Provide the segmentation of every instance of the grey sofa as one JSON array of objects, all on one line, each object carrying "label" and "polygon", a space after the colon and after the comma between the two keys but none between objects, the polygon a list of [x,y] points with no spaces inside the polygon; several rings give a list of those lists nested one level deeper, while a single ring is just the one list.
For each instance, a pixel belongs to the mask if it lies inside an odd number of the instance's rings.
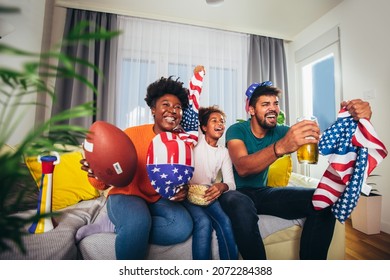
[{"label": "grey sofa", "polygon": [[[78,228],[95,220],[99,214],[106,210],[106,197],[102,195],[96,199],[80,202],[61,210],[59,216],[54,218],[58,225],[50,231],[39,234],[32,234],[28,233],[22,238],[28,252],[24,255],[15,244],[9,242],[10,250],[0,252],[0,259],[14,260],[19,259],[37,259],[41,260],[60,259],[115,260],[115,251],[114,247],[115,239],[115,233],[102,233],[90,235],[76,244],[75,237]],[[269,259],[298,259],[299,243],[303,220],[286,220],[261,214],[259,221],[259,225]],[[192,259],[191,250],[191,237],[187,241],[171,246],[150,245],[147,259],[159,260]],[[328,259],[344,259],[345,237],[344,225],[337,223],[332,243],[328,255]],[[289,185],[311,185],[316,184],[303,176],[293,173],[290,179]],[[215,232],[212,239],[212,259],[219,259]],[[17,215],[26,216],[35,214],[35,210],[29,209],[14,214]]]}]

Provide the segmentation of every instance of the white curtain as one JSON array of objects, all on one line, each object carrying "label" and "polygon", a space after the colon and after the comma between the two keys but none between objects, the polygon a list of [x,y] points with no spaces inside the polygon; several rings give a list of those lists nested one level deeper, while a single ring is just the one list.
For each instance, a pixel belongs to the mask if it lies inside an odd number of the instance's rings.
[{"label": "white curtain", "polygon": [[201,106],[217,105],[227,114],[227,126],[235,123],[237,119],[245,119],[245,91],[248,85],[247,80],[249,48],[249,34],[230,32],[181,24],[122,16],[118,16],[119,29],[123,32],[118,41],[116,104],[115,124],[122,129],[131,126],[153,122],[149,109],[144,100],[147,86],[161,77],[176,76],[187,86],[195,65],[205,65],[206,73],[201,99]]}]

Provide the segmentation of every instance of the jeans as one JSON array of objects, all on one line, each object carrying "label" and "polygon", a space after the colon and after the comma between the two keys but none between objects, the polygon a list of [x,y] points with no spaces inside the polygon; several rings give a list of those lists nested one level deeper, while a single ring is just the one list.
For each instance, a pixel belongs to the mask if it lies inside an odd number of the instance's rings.
[{"label": "jeans", "polygon": [[314,210],[312,203],[312,197],[315,189],[300,187],[288,187],[280,188],[265,187],[261,188],[241,188],[236,191],[230,191],[223,194],[219,199],[222,207],[231,219],[234,233],[238,247],[243,259],[267,259],[264,246],[257,223],[259,218],[258,214],[263,214],[277,216],[286,219],[291,219],[306,218],[303,228],[300,243],[300,259],[310,260],[321,259],[326,259],[328,250],[332,239],[335,225],[335,219],[329,207],[319,211]]},{"label": "jeans", "polygon": [[238,259],[238,250],[235,241],[230,220],[219,204],[218,200],[205,207],[194,205],[187,201],[184,201],[184,205],[190,213],[192,217],[194,226],[192,240],[192,254],[194,260],[207,260],[211,259],[211,248],[212,230],[215,229],[218,242],[219,252],[219,256],[221,260],[234,260]]},{"label": "jeans", "polygon": [[138,196],[116,194],[108,196],[107,208],[108,216],[115,226],[116,236],[115,244],[116,258],[120,260],[127,259],[140,260],[145,258],[148,248],[149,243],[161,245],[170,245],[183,242],[189,238],[193,230],[192,219],[190,215],[181,203],[171,201],[165,199],[161,199],[154,203],[148,203]]}]

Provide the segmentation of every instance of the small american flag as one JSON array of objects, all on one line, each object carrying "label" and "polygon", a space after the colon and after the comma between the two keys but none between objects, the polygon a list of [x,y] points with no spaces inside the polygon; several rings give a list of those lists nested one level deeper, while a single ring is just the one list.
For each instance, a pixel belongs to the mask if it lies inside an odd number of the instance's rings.
[{"label": "small american flag", "polygon": [[328,157],[329,166],[323,175],[313,195],[313,205],[317,211],[332,205],[332,211],[334,215],[340,222],[344,222],[349,216],[355,207],[360,196],[362,186],[368,176],[372,171],[387,155],[387,151],[384,145],[379,139],[371,123],[366,119],[354,120],[346,109],[344,108],[340,110],[337,121],[326,130],[325,130],[319,142],[319,152],[323,155]]},{"label": "small american flag", "polygon": [[202,89],[203,82],[203,78],[205,74],[204,70],[194,74],[191,79],[189,85],[189,105],[183,112],[183,116],[179,127],[174,131],[177,132],[179,136],[182,140],[192,144],[195,146],[198,141],[198,126],[199,128],[198,111],[200,106],[199,102]]},{"label": "small american flag", "polygon": [[187,184],[192,177],[194,169],[193,153],[191,147],[182,140],[176,134],[169,132],[162,132],[154,137],[149,147],[147,155],[147,162],[146,167],[150,181],[155,190],[163,197],[168,199],[174,196],[180,186]]}]

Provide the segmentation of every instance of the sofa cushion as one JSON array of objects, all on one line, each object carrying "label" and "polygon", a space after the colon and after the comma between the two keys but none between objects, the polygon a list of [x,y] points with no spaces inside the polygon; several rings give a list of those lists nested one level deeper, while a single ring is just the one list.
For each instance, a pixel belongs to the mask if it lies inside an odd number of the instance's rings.
[{"label": "sofa cushion", "polygon": [[[79,228],[94,219],[104,205],[105,201],[104,196],[99,198],[81,202],[58,211],[57,215],[53,217],[55,228],[43,233],[32,234],[28,233],[29,223],[25,227],[26,235],[22,235],[22,241],[26,249],[26,254],[20,251],[16,244],[8,240],[5,241],[11,250],[0,251],[0,260],[44,260],[77,259],[79,254],[77,248],[75,240],[75,234]],[[36,210],[29,210],[15,214],[16,217],[27,218],[36,214]]]},{"label": "sofa cushion", "polygon": [[271,187],[282,187],[287,186],[292,172],[292,162],[291,155],[286,155],[276,160],[274,163],[270,165],[268,173],[268,180],[267,185]]},{"label": "sofa cushion", "polygon": [[[79,151],[75,151],[61,154],[59,164],[55,166],[53,174],[53,187],[52,206],[52,210],[56,211],[75,204],[81,201],[93,199],[100,195],[98,191],[89,183],[86,172],[81,170],[80,160],[82,159],[82,153]],[[41,163],[38,162],[37,157],[27,157],[25,161],[38,187],[40,187],[40,182],[42,175],[42,170]]]},{"label": "sofa cushion", "polygon": [[316,178],[310,177],[293,172],[292,171],[288,185],[291,186],[298,186],[305,187],[314,188],[318,185],[320,180]]},{"label": "sofa cushion", "polygon": [[[88,236],[79,242],[78,249],[79,249],[81,258],[87,260],[115,260],[115,233],[99,233]],[[172,246],[166,246],[151,244],[149,247],[147,254],[146,259],[151,260],[192,260],[192,236],[184,242],[176,244]],[[213,232],[212,239],[212,259],[216,260],[219,259],[219,254],[217,248],[217,238],[214,230]]]},{"label": "sofa cushion", "polygon": [[10,188],[7,193],[7,195],[4,201],[4,207],[10,210],[9,214],[32,209],[37,209],[39,191],[35,184],[33,179],[29,173],[27,166],[22,162],[19,167],[27,174],[26,177],[18,179]]},{"label": "sofa cushion", "polygon": [[[18,165],[18,171],[17,169],[19,175],[16,180],[14,180],[6,175],[5,180],[0,182],[1,191],[0,194],[0,201],[1,205],[5,210],[7,214],[10,214],[31,209],[36,209],[37,205],[38,197],[38,190],[30,173],[25,163],[21,159],[21,161]],[[6,160],[7,155],[11,156],[15,153],[16,149],[9,145],[5,144],[0,147],[0,156]]]}]

